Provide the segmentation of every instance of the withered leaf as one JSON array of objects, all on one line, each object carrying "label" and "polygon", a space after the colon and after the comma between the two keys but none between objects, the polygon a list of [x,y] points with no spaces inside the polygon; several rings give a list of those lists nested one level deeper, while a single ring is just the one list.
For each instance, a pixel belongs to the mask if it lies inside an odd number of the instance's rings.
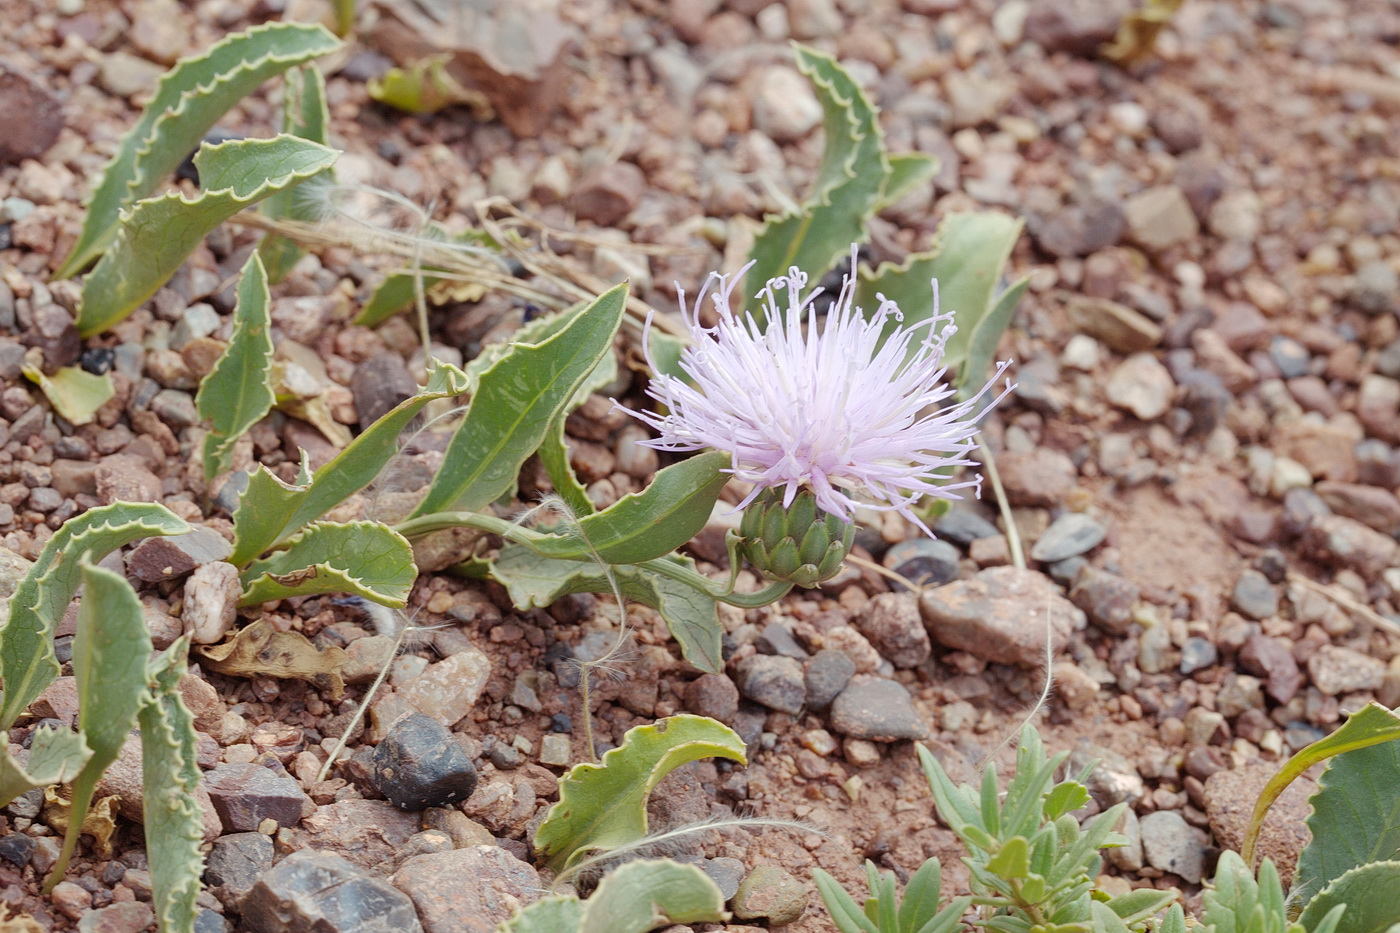
[{"label": "withered leaf", "polygon": [[206,667],[221,674],[244,677],[268,676],[281,679],[300,679],[330,693],[332,699],[340,699],[345,688],[341,672],[346,660],[346,653],[335,645],[320,651],[302,634],[295,632],[279,632],[264,620],[258,620],[235,633],[230,640],[213,646],[197,646],[195,650]]},{"label": "withered leaf", "polygon": [[[114,813],[121,800],[116,794],[97,799],[90,807],[84,817],[80,832],[93,837],[98,855],[109,859],[113,853],[111,839],[117,827],[114,818]],[[70,800],[60,795],[56,787],[47,787],[44,792],[43,815],[48,825],[59,833],[66,833],[69,824]]]}]

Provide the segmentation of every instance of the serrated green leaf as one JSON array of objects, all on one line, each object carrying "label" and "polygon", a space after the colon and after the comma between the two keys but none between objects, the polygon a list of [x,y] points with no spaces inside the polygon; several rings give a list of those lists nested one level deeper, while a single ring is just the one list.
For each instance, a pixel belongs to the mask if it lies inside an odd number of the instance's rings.
[{"label": "serrated green leaf", "polygon": [[92,754],[71,784],[71,808],[63,846],[43,888],[46,894],[62,879],[79,838],[96,786],[108,766],[117,759],[129,731],[134,727],[147,693],[147,666],[152,644],[139,598],[123,576],[78,559],[83,595],[78,613],[72,660],[79,706],[78,729]]},{"label": "serrated green leaf", "polygon": [[[1372,702],[1353,714],[1333,733],[1303,748],[1292,756],[1262,790],[1251,814],[1240,853],[1247,862],[1252,862],[1259,831],[1271,805],[1295,778],[1316,764],[1340,754],[1393,741],[1400,737],[1400,715]],[[1328,859],[1332,864],[1336,864],[1336,859]]]},{"label": "serrated green leaf", "polygon": [[109,374],[96,375],[88,372],[77,366],[61,367],[50,377],[38,369],[27,365],[22,367],[22,373],[31,381],[37,384],[59,415],[75,426],[86,425],[92,421],[98,409],[115,395],[115,388]]},{"label": "serrated green leaf", "polygon": [[[288,72],[286,77],[283,126],[284,133],[324,145],[329,145],[327,128],[329,123],[324,76],[315,67],[301,67]],[[259,244],[257,253],[264,263],[269,282],[280,283],[304,252],[295,240],[269,232]],[[302,197],[303,189],[293,188],[276,192],[263,201],[260,211],[271,218],[304,221],[319,220],[318,210]],[[333,180],[333,171],[328,169],[323,177]]]},{"label": "serrated green leaf", "polygon": [[28,758],[23,764],[13,758],[7,750],[0,750],[0,806],[5,806],[19,796],[35,788],[67,783],[79,774],[92,753],[84,742],[81,734],[65,728],[61,730],[43,726],[34,731]]},{"label": "serrated green leaf", "polygon": [[[875,208],[891,170],[874,108],[857,82],[831,57],[803,45],[794,46],[798,67],[811,81],[823,109],[825,140],[821,165],[811,194],[796,212],[766,217],[749,254],[754,264],[745,277],[750,294],[794,265],[816,282],[855,244],[869,239],[867,220]],[[762,323],[761,312],[754,312],[755,319]]]},{"label": "serrated green leaf", "polygon": [[235,544],[230,562],[241,566],[290,536],[372,482],[397,451],[400,434],[431,401],[458,396],[466,391],[468,380],[460,368],[436,360],[432,362],[427,381],[420,391],[374,422],[334,458],[302,483],[288,485],[261,467],[254,471],[234,513]]},{"label": "serrated green leaf", "polygon": [[200,416],[211,424],[203,445],[204,472],[207,483],[231,467],[234,446],[238,439],[270,411],[277,398],[270,382],[274,349],[271,335],[270,300],[266,274],[258,254],[253,253],[244,265],[238,287],[232,334],[228,346],[199,386],[195,402]]},{"label": "serrated green leaf", "polygon": [[647,831],[646,803],[651,790],[676,767],[702,758],[725,757],[746,765],[745,743],[735,732],[715,720],[689,714],[680,714],[628,730],[621,745],[605,753],[599,764],[578,764],[560,779],[560,800],[550,808],[535,835],[535,847],[556,874],[590,851],[611,849],[643,839]]},{"label": "serrated green leaf", "polygon": [[[1400,742],[1391,740],[1373,746],[1346,751],[1333,757],[1320,779],[1318,791],[1309,800],[1312,810],[1306,821],[1312,839],[1300,854],[1293,889],[1310,897],[1349,870],[1368,863],[1400,858],[1400,783],[1395,779],[1400,773]],[[1358,728],[1389,730],[1389,716],[1369,715]]]},{"label": "serrated green leaf", "polygon": [[201,55],[183,59],[162,76],[139,121],[124,137],[92,197],[80,238],[55,276],[62,279],[81,271],[116,238],[120,212],[148,194],[195,148],[223,114],[272,76],[340,48],[341,43],[321,26],[279,22],[257,26],[226,38]]},{"label": "serrated green leaf", "polygon": [[856,305],[867,308],[879,307],[878,292],[899,305],[904,319],[890,324],[907,328],[930,318],[934,310],[931,281],[938,281],[938,308],[944,314],[951,312],[958,330],[945,345],[944,362],[958,370],[958,384],[971,386],[983,378],[999,338],[1008,325],[1026,284],[1024,279],[994,299],[1006,262],[1022,230],[1023,221],[997,212],[953,213],[943,219],[928,250],[908,256],[902,264],[884,263],[873,271],[862,270],[856,289]]},{"label": "serrated green leaf", "polygon": [[524,908],[498,927],[498,933],[577,933],[582,911],[582,903],[577,896],[556,896],[544,898]]},{"label": "serrated green leaf", "polygon": [[831,875],[819,868],[813,870],[813,879],[824,904],[834,923],[842,933],[890,933],[890,931],[881,931],[860,908],[855,901]]},{"label": "serrated green leaf", "polygon": [[203,814],[194,797],[201,776],[197,763],[197,739],[193,717],[179,693],[179,683],[185,672],[189,638],[184,635],[153,663],[150,673],[152,686],[139,715],[142,747],[144,828],[152,887],[152,903],[161,933],[193,933],[203,870]]},{"label": "serrated green leaf", "polygon": [[464,421],[449,443],[443,466],[413,514],[480,509],[513,487],[521,465],[541,445],[551,424],[606,353],[612,352],[612,341],[625,310],[626,284],[615,287],[572,314],[558,331],[538,345],[518,344],[481,376]]},{"label": "serrated green leaf", "polygon": [[100,261],[84,281],[82,299],[75,324],[85,337],[105,330],[126,317],[160,288],[211,231],[235,214],[278,191],[293,187],[332,166],[338,154],[335,150],[291,136],[280,135],[271,139],[249,139],[202,146],[195,157],[204,191],[190,199],[177,191],[140,201],[121,216],[118,232]]},{"label": "serrated green leaf", "polygon": [[78,588],[80,559],[85,554],[94,562],[116,549],[141,538],[190,532],[190,526],[160,504],[119,502],[89,510],[67,521],[53,534],[11,597],[9,621],[0,632],[0,680],[5,688],[0,710],[0,730],[8,729],[32,701],[57,677],[59,670],[52,644],[53,632]]},{"label": "serrated green leaf", "polygon": [[578,928],[580,933],[644,933],[669,924],[726,921],[730,916],[724,909],[725,898],[715,883],[697,866],[678,863],[669,859],[631,861],[606,875],[584,905]]},{"label": "serrated green leaf", "polygon": [[1366,864],[1350,869],[1333,880],[1308,902],[1298,920],[1307,930],[1314,930],[1331,911],[1343,906],[1339,924],[1344,933],[1385,933],[1395,924],[1400,923],[1400,861],[1392,860]]},{"label": "serrated green leaf", "polygon": [[888,156],[890,173],[886,176],[880,197],[874,209],[877,213],[896,203],[902,198],[921,185],[929,184],[939,171],[941,164],[937,157],[921,153],[904,153]]},{"label": "serrated green leaf", "polygon": [[[720,628],[715,600],[691,587],[649,569],[644,565],[613,565],[609,570],[625,598],[636,600],[657,610],[661,614],[687,661],[705,672],[719,673],[723,666]],[[517,609],[546,607],[563,596],[575,593],[612,593],[612,582],[599,566],[591,562],[545,558],[521,545],[505,544],[489,566],[491,576],[505,585]],[[693,569],[695,563],[688,558],[662,558],[673,560]]]},{"label": "serrated green leaf", "polygon": [[417,575],[411,544],[383,523],[365,521],[338,523],[321,521],[310,524],[289,540],[286,548],[251,563],[240,575],[245,589],[240,605],[252,605],[275,599],[325,593],[351,593],[392,608],[403,608]]}]

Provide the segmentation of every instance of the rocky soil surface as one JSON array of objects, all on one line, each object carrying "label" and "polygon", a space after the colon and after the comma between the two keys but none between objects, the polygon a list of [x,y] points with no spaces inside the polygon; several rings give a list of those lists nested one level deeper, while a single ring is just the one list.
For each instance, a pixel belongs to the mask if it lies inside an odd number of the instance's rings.
[{"label": "rocky soil surface", "polygon": [[[789,930],[832,932],[809,880],[817,866],[854,885],[866,857],[903,875],[938,854],[954,888],[966,877],[951,833],[935,819],[911,739],[925,742],[957,778],[971,781],[1017,729],[1040,690],[1049,640],[1056,688],[1040,721],[1049,748],[1094,761],[1092,810],[1132,801],[1106,885],[1174,888],[1193,905],[1221,847],[1236,846],[1255,791],[1280,760],[1369,700],[1400,705],[1400,132],[1400,8],[1383,0],[1187,0],[1148,60],[1125,69],[1095,56],[1117,27],[1123,4],[1056,0],[545,0],[520,24],[529,41],[464,33],[536,68],[525,85],[496,80],[485,104],[419,119],[371,102],[365,81],[389,66],[393,43],[373,30],[326,69],[341,179],[387,187],[461,228],[484,197],[499,196],[545,224],[590,235],[553,244],[603,283],[630,278],[635,295],[665,313],[711,269],[737,270],[761,216],[803,196],[821,154],[820,106],[791,64],[790,38],[838,55],[879,106],[889,147],[941,157],[937,181],[884,213],[869,231],[876,260],[922,247],[950,210],[995,208],[1027,220],[1011,266],[1032,285],[1002,346],[1019,386],[985,425],[1030,567],[1018,570],[992,498],[958,504],[927,541],[900,518],[862,528],[857,552],[922,585],[918,594],[860,567],[764,610],[726,611],[727,673],[702,675],[682,662],[655,613],[632,606],[635,641],[619,679],[601,685],[592,714],[605,744],[658,717],[686,710],[730,723],[750,745],[748,768],[704,761],[676,772],[653,805],[653,826],[734,813],[800,820],[814,829],[712,833],[685,850],[730,891],[762,865],[735,902],[734,932],[781,921],[811,901]],[[76,286],[51,279],[81,224],[83,200],[160,72],[179,57],[258,21],[326,14],[310,0],[8,0],[0,5],[0,420],[0,536],[9,586],[63,520],[114,498],[158,501],[213,530],[206,550],[128,549],[121,565],[140,589],[158,647],[189,629],[206,645],[258,617],[348,652],[344,696],[295,680],[239,679],[197,670],[185,685],[200,731],[209,859],[200,929],[302,930],[325,905],[307,885],[318,870],[384,918],[340,914],[327,928],[484,933],[549,883],[531,859],[529,837],[566,767],[584,758],[577,665],[607,644],[616,617],[600,598],[571,596],[545,611],[516,613],[499,588],[430,573],[411,601],[422,635],[411,641],[328,780],[317,775],[393,645],[358,607],[325,597],[231,615],[218,563],[232,497],[207,488],[188,454],[201,443],[192,392],[229,328],[230,284],[259,233],[227,224],[147,306],[107,335],[80,342],[72,325]],[[136,933],[152,923],[136,759],[125,755],[101,791],[122,796],[111,851],[89,844],[50,899],[36,895],[61,839],[34,794],[0,812],[0,899],[45,929]],[[384,409],[382,395],[422,362],[411,325],[398,319],[371,331],[347,323],[376,280],[374,256],[336,247],[306,258],[273,295],[281,356],[318,362],[333,418],[353,430]],[[637,427],[597,397],[569,422],[574,463],[600,502],[642,487],[659,464]],[[25,362],[114,366],[119,393],[90,426],[67,425],[19,371]],[[525,303],[494,293],[434,313],[435,353],[457,362],[515,329]],[[241,456],[290,472],[299,446],[322,463],[335,449],[314,427],[277,414],[255,429]],[[232,111],[223,130],[267,136],[281,125],[276,82]],[[1265,849],[1286,862],[1299,845],[1306,787],[1285,796]],[[34,719],[74,720],[72,679],[60,679],[33,708]],[[724,563],[716,528],[692,546],[709,570]],[[612,393],[640,407],[642,376],[626,371]],[[398,0],[410,19],[437,5]],[[299,890],[291,920],[273,906]],[[502,24],[525,7],[496,3]]]}]

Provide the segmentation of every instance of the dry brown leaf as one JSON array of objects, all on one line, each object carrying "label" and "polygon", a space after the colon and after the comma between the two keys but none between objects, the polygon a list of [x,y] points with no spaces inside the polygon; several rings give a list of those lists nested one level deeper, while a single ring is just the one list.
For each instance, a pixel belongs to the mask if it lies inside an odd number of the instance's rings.
[{"label": "dry brown leaf", "polygon": [[[97,853],[104,858],[110,858],[113,852],[111,838],[116,829],[114,814],[121,798],[115,794],[94,800],[84,817],[81,832],[92,837],[95,843]],[[60,795],[56,787],[47,787],[44,793],[44,818],[50,827],[60,833],[66,833],[69,825],[70,800]]]},{"label": "dry brown leaf", "polygon": [[335,646],[319,650],[302,634],[295,632],[279,632],[264,620],[259,620],[235,633],[231,640],[212,646],[194,648],[208,669],[226,675],[244,677],[268,676],[280,679],[300,679],[329,692],[332,698],[337,700],[343,695],[344,687],[341,671],[346,660],[346,652]]}]

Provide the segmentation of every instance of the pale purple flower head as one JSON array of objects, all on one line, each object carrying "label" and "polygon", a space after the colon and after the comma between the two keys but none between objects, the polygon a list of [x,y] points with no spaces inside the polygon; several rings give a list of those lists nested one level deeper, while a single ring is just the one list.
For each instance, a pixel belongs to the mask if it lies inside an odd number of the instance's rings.
[{"label": "pale purple flower head", "polygon": [[[656,449],[679,451],[713,448],[732,454],[732,474],[756,487],[738,508],[742,509],[767,488],[784,486],[787,506],[803,486],[811,489],[821,510],[849,519],[857,507],[898,512],[930,534],[913,509],[922,497],[960,498],[954,490],[980,487],[980,477],[949,483],[935,483],[935,471],[977,464],[968,457],[975,444],[979,402],[1010,364],[1000,363],[992,380],[971,399],[945,406],[955,390],[945,382],[944,346],[954,332],[951,315],[938,312],[937,283],[933,283],[934,314],[912,326],[887,329],[889,320],[903,321],[899,307],[879,294],[879,310],[868,315],[854,305],[855,280],[848,275],[819,328],[813,308],[821,289],[802,294],[809,278],[795,267],[758,290],[767,324],[761,325],[746,311],[736,315],[729,309],[736,278],[712,272],[690,309],[681,293],[682,315],[692,337],[679,362],[695,385],[661,372],[653,376],[647,393],[665,406],[665,413],[628,412],[653,427],[661,437],[643,443]],[[720,313],[714,328],[702,327],[698,317],[707,294]]]}]

